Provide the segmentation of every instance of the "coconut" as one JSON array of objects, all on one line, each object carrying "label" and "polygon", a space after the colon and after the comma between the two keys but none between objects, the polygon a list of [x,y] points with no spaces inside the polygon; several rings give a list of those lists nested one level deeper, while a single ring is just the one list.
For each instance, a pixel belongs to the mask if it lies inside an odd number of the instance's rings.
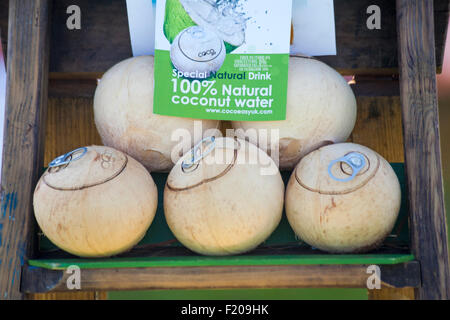
[{"label": "coconut", "polygon": [[[153,114],[154,72],[154,60],[152,56],[140,56],[125,60],[115,65],[104,74],[96,90],[94,98],[94,110],[95,122],[103,144],[125,152],[140,162],[151,171],[170,171],[174,164],[172,151],[178,146],[180,150],[188,150],[197,142],[202,139],[202,134],[208,130],[218,128],[220,121],[210,120],[199,120],[184,118],[164,116]],[[172,134],[178,129],[182,129],[191,136],[181,141],[172,141]],[[195,120],[202,128],[197,137],[194,131]]]},{"label": "coconut", "polygon": [[256,145],[263,129],[267,130],[268,135],[274,135],[273,130],[278,130],[279,146],[269,145],[268,149],[278,149],[279,159],[274,157],[274,161],[279,161],[280,169],[293,169],[300,159],[308,153],[326,144],[343,142],[350,136],[356,121],[356,99],[350,87],[342,76],[324,63],[307,57],[291,57],[289,64],[288,87],[286,113],[286,120],[280,121],[261,121],[242,122],[236,121],[232,123],[238,137],[242,138],[246,137]]},{"label": "coconut", "polygon": [[53,161],[40,179],[35,189],[33,202],[35,217],[43,233],[58,247],[72,254],[83,257],[102,257],[115,255],[128,250],[142,239],[153,220],[157,206],[157,188],[151,176],[143,166],[131,157],[117,150],[108,147],[98,146],[90,146],[70,153],[58,158]]},{"label": "coconut", "polygon": [[379,246],[392,230],[398,215],[401,201],[401,191],[398,179],[390,164],[373,150],[357,144],[349,143],[343,143],[326,146],[310,153],[301,160],[293,172],[289,181],[286,192],[286,213],[290,224],[299,237],[312,246],[328,252],[344,253],[369,251]]},{"label": "coconut", "polygon": [[207,30],[211,30],[215,33],[225,42],[226,52],[230,53],[245,42],[246,19],[236,10],[236,1],[226,0],[227,1],[203,0],[166,0],[165,17],[163,29],[167,39],[171,44],[178,34],[183,30],[189,27],[197,25]]},{"label": "coconut", "polygon": [[[227,138],[217,138],[214,142],[204,143],[180,159],[169,174],[164,193],[164,209],[167,223],[173,233],[180,242],[191,250],[204,255],[225,255],[236,254],[248,251],[256,247],[268,238],[280,222],[283,207],[284,185],[279,172],[273,160],[263,151],[254,145],[243,140]],[[276,170],[264,171],[269,167]]]},{"label": "coconut", "polygon": [[[171,47],[170,55],[173,65],[187,77],[196,78],[196,74],[203,74],[203,78],[208,78],[212,72],[215,72],[219,70],[223,63],[226,55],[223,41],[214,33],[197,26],[193,26],[182,31],[175,39]],[[194,76],[190,76],[190,74],[194,74]]]}]

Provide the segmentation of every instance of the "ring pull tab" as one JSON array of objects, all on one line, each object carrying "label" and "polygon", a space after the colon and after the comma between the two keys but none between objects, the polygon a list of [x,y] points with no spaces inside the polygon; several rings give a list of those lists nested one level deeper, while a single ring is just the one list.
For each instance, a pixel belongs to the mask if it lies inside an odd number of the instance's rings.
[{"label": "ring pull tab", "polygon": [[[181,165],[183,171],[192,169],[195,170],[198,166],[199,162],[210,153],[214,150],[216,144],[214,135],[210,137],[205,138],[201,141],[192,149],[191,154],[191,158],[188,160],[183,160],[182,164]],[[207,144],[207,149],[202,152],[202,148],[201,148],[206,142]],[[192,167],[197,166],[194,168]]]},{"label": "ring pull tab", "polygon": [[[78,160],[84,156],[87,152],[87,147],[83,147],[69,152],[63,155],[59,156],[49,163],[48,167],[50,168],[59,167],[63,165],[69,164],[70,162]],[[77,152],[82,152],[81,154],[74,158],[72,157],[75,153],[79,153]]]},{"label": "ring pull tab", "polygon": [[[331,178],[337,181],[343,182],[347,182],[353,180],[360,171],[364,168],[366,164],[366,160],[364,156],[360,153],[356,152],[352,152],[340,158],[335,160],[331,161],[328,167],[328,173]],[[346,178],[339,178],[335,177],[331,171],[332,167],[337,163],[345,163],[349,166],[350,166],[352,170],[352,174],[350,177]]]}]

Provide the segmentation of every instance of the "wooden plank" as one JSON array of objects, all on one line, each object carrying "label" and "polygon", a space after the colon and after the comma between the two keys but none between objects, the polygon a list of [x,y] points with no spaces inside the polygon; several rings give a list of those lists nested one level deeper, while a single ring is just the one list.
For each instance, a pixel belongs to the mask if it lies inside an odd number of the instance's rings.
[{"label": "wooden plank", "polygon": [[[101,79],[102,74],[98,73],[54,73],[49,75],[50,79],[49,84],[49,97],[93,98],[97,84],[98,79]],[[356,83],[351,85],[355,95],[365,97],[372,97],[399,96],[399,86],[398,77],[390,76],[356,76]]]},{"label": "wooden plank", "polygon": [[[127,13],[125,0],[98,0],[94,1],[84,0],[59,0],[54,3],[52,30],[52,44],[50,72],[104,72],[113,65],[120,61],[132,56]],[[66,10],[69,5],[79,5],[82,15],[81,30],[68,30],[65,23],[68,17]]]},{"label": "wooden plank", "polygon": [[102,145],[101,139],[95,127],[92,100],[91,98],[60,98],[50,97],[48,105],[48,109],[45,139],[45,149],[44,166],[58,156],[67,152],[83,146],[96,145]]},{"label": "wooden plank", "polygon": [[[85,291],[94,290],[106,291],[111,290],[141,290],[164,289],[226,289],[249,288],[325,288],[329,287],[366,288],[369,275],[367,271],[367,265],[304,265],[302,266],[253,266],[199,267],[139,268],[104,269],[81,269],[81,289]],[[22,290],[28,293],[51,292],[62,292],[67,291],[67,282],[69,275],[63,270],[52,270],[41,268],[29,268],[25,267],[23,271]],[[381,287],[417,287],[420,283],[420,276],[419,264],[415,261],[402,264],[380,266],[381,270]]]},{"label": "wooden plank", "polygon": [[384,97],[388,96],[390,97],[394,96],[399,97],[399,84],[397,75],[384,76],[370,75],[357,75],[350,81],[350,85],[353,91],[356,96],[369,97]]},{"label": "wooden plank", "polygon": [[[116,63],[131,56],[131,49],[127,16],[125,0],[98,0],[94,1],[84,0],[59,0],[54,3],[52,30],[51,63],[51,71],[58,73],[88,73],[93,72],[102,73]],[[392,74],[397,72],[397,44],[395,9],[395,3],[391,0],[335,0],[337,55],[319,58],[345,74]],[[434,0],[435,6],[436,41],[436,55],[438,70],[442,67],[444,44],[448,18],[448,0]],[[67,15],[66,10],[68,6],[74,4],[80,6],[82,13],[82,30],[68,30],[66,26]],[[369,16],[366,12],[368,5],[378,5],[381,9],[381,30],[368,30],[366,26],[366,20]],[[7,0],[0,0],[0,8],[5,4]],[[2,19],[0,9],[0,20]]]},{"label": "wooden plank", "polygon": [[[356,77],[356,84],[352,86],[357,98],[358,112],[356,125],[350,139],[353,142],[364,145],[376,151],[390,162],[404,162],[401,108],[399,96],[399,84],[396,78],[374,77]],[[414,288],[383,288],[381,289],[368,289],[368,295],[370,300],[409,300],[414,299]]]},{"label": "wooden plank", "polygon": [[78,291],[76,292],[65,292],[38,294],[28,294],[26,299],[33,300],[107,300],[107,292],[87,291]]},{"label": "wooden plank", "polygon": [[350,141],[366,146],[374,150],[384,157],[389,162],[404,162],[403,147],[403,139],[400,101],[399,97],[393,96],[378,97],[362,96],[358,96],[357,101],[358,109],[356,125],[350,137]]},{"label": "wooden plank", "polygon": [[[398,73],[396,19],[396,13],[395,2],[391,0],[358,0],[354,1],[342,0],[334,0],[337,50],[337,56],[332,56],[320,57],[318,58],[346,75],[365,74],[377,75]],[[441,46],[436,47],[437,64],[438,70],[442,66],[443,58],[443,47],[445,44],[445,30],[447,29],[449,4],[449,0],[434,0],[436,7],[436,38]],[[366,21],[369,16],[366,12],[367,8],[372,5],[376,5],[380,7],[381,13],[381,30],[369,30],[366,25]]]},{"label": "wooden plank", "polygon": [[414,295],[414,289],[412,288],[381,288],[383,289],[375,290],[368,290],[369,295],[369,300],[414,300],[415,296]]},{"label": "wooden plank", "polygon": [[409,194],[409,203],[411,222],[411,243],[414,254],[421,264],[422,270],[422,285],[417,291],[417,299],[450,299],[450,273],[448,257],[445,209],[443,196],[442,175],[435,68],[433,2],[417,0],[397,0],[397,14],[399,35],[400,87],[404,133],[405,161]]},{"label": "wooden plank", "polygon": [[21,265],[33,255],[34,221],[32,210],[32,197],[35,184],[42,166],[45,116],[47,101],[48,67],[49,35],[49,0],[30,1],[26,0],[11,0],[9,6],[9,22],[7,76],[7,89],[1,191],[1,204],[0,225],[2,225],[2,234],[0,248],[0,299],[18,299],[23,297],[19,290]]},{"label": "wooden plank", "polygon": [[49,79],[49,98],[62,98],[66,97],[79,98],[91,98],[94,96],[95,90],[97,86],[97,79],[65,79],[64,80],[58,79]]}]

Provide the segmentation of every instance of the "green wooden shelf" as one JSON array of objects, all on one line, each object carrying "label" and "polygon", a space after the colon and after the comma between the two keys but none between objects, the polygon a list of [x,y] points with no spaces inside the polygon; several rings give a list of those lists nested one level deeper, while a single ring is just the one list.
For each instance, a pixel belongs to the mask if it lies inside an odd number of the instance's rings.
[{"label": "green wooden shelf", "polygon": [[[97,290],[102,291],[121,290],[192,289],[275,288],[309,288],[332,287],[365,288],[368,276],[367,269],[368,265],[379,265],[381,272],[382,285],[393,288],[414,287],[420,286],[420,266],[409,250],[409,234],[405,187],[404,183],[403,164],[393,163],[392,165],[400,180],[403,194],[400,214],[392,233],[388,236],[381,248],[365,254],[328,254],[315,249],[297,239],[284,214],[279,226],[267,241],[254,250],[245,254],[221,257],[211,257],[195,254],[181,245],[170,231],[164,218],[163,205],[163,192],[167,174],[152,174],[159,191],[159,203],[155,219],[142,241],[130,251],[114,257],[98,259],[84,259],[73,256],[58,249],[43,235],[39,235],[39,258],[28,261],[23,270],[22,279],[22,291],[31,293],[67,291],[67,282],[70,275],[65,271],[69,266],[76,265],[81,269],[81,285],[84,290]],[[286,184],[290,176],[290,172],[283,172],[282,176]]]},{"label": "green wooden shelf", "polygon": [[[195,254],[183,247],[175,238],[168,227],[164,218],[163,205],[163,192],[167,174],[152,173],[159,190],[159,202],[155,219],[142,241],[131,251],[116,257],[97,259],[85,259],[76,257],[63,252],[57,248],[44,236],[40,234],[40,258],[28,261],[28,266],[56,270],[63,270],[72,265],[76,265],[83,269],[149,268],[164,267],[202,267],[225,266],[267,266],[276,265],[280,266],[299,265],[307,266],[316,265],[393,265],[413,261],[414,257],[408,249],[409,236],[408,227],[408,219],[406,209],[406,195],[404,183],[403,164],[399,163],[392,163],[392,166],[397,174],[401,183],[403,195],[400,215],[392,233],[386,240],[382,248],[376,251],[365,254],[327,254],[313,248],[302,242],[296,237],[287,220],[285,214],[280,224],[271,237],[258,248],[248,254],[220,257],[208,257]],[[287,183],[291,172],[282,172],[283,180]]]},{"label": "green wooden shelf", "polygon": [[246,266],[250,265],[254,266],[273,265],[361,265],[365,264],[370,265],[389,265],[413,261],[415,257],[411,254],[375,254],[335,255],[329,254],[311,255],[307,254],[305,255],[280,255],[250,256],[213,257],[191,256],[161,257],[147,257],[125,258],[103,259],[85,260],[87,259],[30,260],[28,265],[32,266],[55,270],[64,270],[72,265],[76,265],[82,269],[127,268],[168,267],[232,266]]}]

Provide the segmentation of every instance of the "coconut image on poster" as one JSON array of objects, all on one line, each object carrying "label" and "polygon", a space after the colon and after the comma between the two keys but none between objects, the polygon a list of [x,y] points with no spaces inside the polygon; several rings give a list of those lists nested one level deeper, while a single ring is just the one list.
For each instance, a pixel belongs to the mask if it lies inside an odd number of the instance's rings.
[{"label": "coconut image on poster", "polygon": [[246,20],[241,0],[166,0],[163,30],[165,36],[171,45],[170,53],[171,61],[175,67],[188,77],[192,74],[194,78],[206,78],[213,72],[218,71],[224,62],[226,53],[230,53],[243,44],[245,40]]},{"label": "coconut image on poster", "polygon": [[206,30],[210,30],[216,34],[218,38],[224,41],[227,53],[231,52],[244,43],[245,39],[246,19],[241,0],[166,0],[164,28],[164,34],[171,44],[177,36],[184,30],[192,26],[198,26]]}]

